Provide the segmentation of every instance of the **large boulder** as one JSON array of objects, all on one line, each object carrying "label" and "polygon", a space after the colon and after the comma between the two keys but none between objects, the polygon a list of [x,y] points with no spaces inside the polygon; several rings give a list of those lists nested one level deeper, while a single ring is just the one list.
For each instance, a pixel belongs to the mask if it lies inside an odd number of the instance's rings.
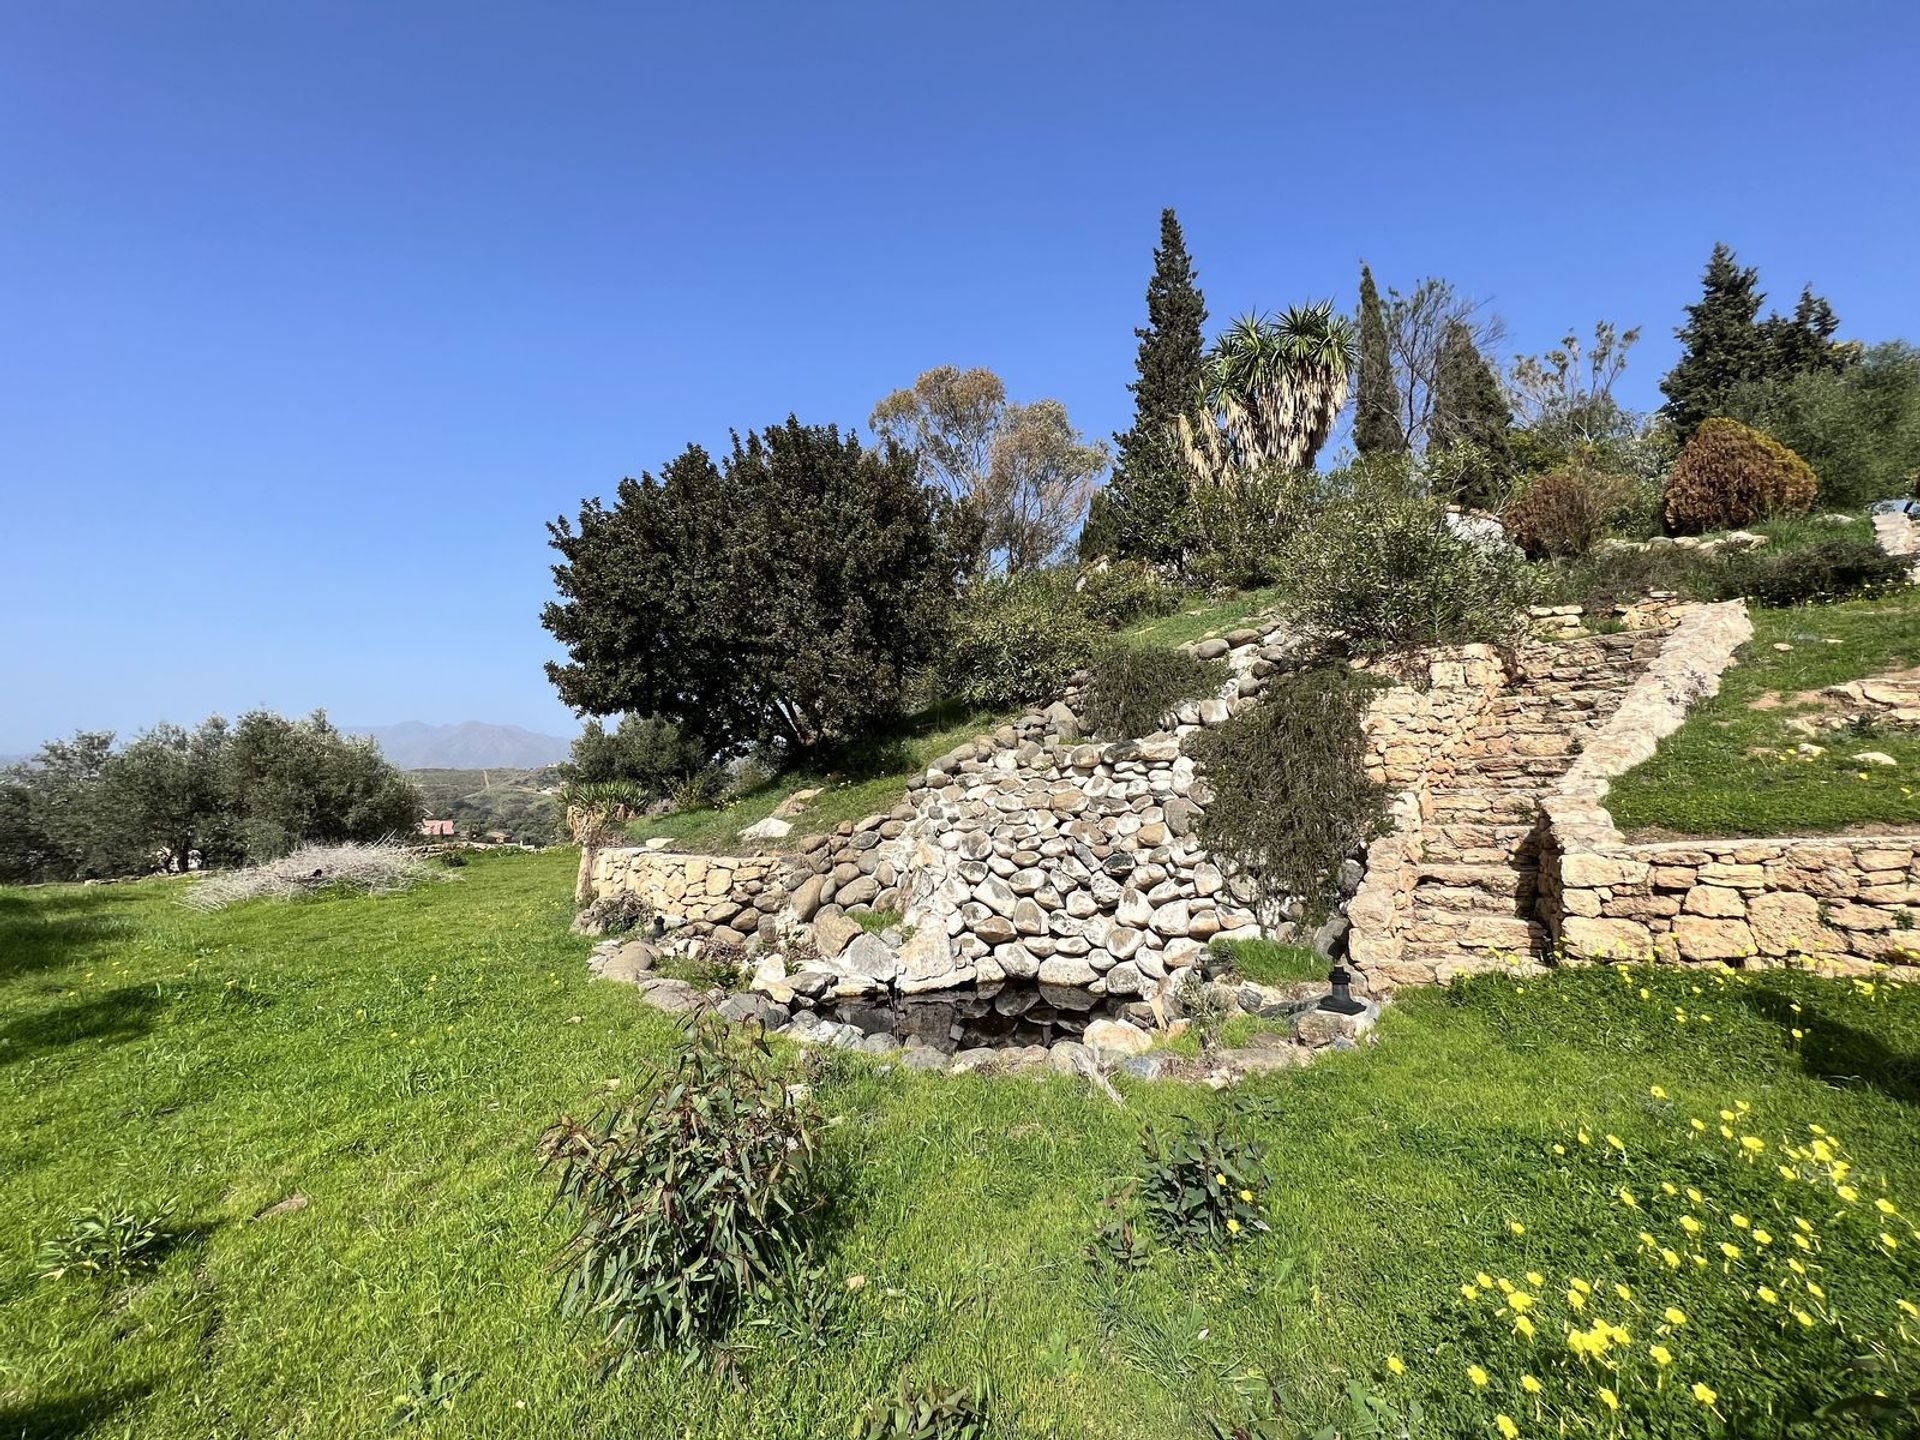
[{"label": "large boulder", "polygon": [[813,930],[814,945],[822,957],[830,959],[837,957],[864,931],[856,921],[842,913],[821,915],[814,923]]}]

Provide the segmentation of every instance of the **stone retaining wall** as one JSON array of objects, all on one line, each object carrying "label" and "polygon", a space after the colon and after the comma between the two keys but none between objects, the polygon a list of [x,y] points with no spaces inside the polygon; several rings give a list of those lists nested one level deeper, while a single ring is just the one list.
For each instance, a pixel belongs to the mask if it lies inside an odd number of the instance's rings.
[{"label": "stone retaining wall", "polygon": [[1701,839],[1629,845],[1603,804],[1611,779],[1654,754],[1658,741],[1679,727],[1693,704],[1718,692],[1721,676],[1753,632],[1743,601],[1694,608],[1669,638],[1662,651],[1542,807],[1547,823],[1540,908],[1561,957],[1568,960],[1649,959],[1767,965],[1801,953],[1839,972],[1860,972],[1874,963],[1920,962],[1913,927],[1920,919],[1920,835],[1848,836],[1795,839]]},{"label": "stone retaining wall", "polygon": [[779,881],[776,858],[691,855],[637,847],[599,849],[590,872],[595,897],[622,892],[637,896],[671,928],[697,927],[703,936],[722,928],[733,928],[740,938],[758,931],[760,915],[780,910],[785,886]]},{"label": "stone retaining wall", "polygon": [[1875,963],[1920,964],[1920,864],[1915,861],[1915,836],[1852,836],[1777,840],[1697,840],[1616,846],[1561,855],[1558,867],[1562,939],[1570,958],[1658,959],[1763,966],[1801,955],[1837,973],[1866,973]]}]

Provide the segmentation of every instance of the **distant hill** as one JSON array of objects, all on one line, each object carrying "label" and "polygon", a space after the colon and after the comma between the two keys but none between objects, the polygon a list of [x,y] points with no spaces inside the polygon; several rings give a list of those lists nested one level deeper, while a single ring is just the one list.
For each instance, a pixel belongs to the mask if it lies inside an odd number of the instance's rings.
[{"label": "distant hill", "polygon": [[565,760],[570,754],[571,741],[560,737],[533,732],[518,726],[468,722],[438,726],[410,721],[392,725],[344,727],[375,740],[385,757],[400,769],[475,769],[499,767],[533,770]]}]

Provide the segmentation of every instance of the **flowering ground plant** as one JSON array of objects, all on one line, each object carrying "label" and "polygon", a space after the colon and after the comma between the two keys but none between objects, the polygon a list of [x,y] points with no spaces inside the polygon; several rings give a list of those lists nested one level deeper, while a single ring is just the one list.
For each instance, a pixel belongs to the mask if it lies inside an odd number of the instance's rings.
[{"label": "flowering ground plant", "polygon": [[1900,1199],[1855,1160],[1842,1138],[1819,1124],[1776,1131],[1745,1098],[1731,1097],[1716,1110],[1695,1114],[1656,1084],[1645,1098],[1656,1141],[1638,1144],[1582,1124],[1539,1159],[1550,1203],[1541,1212],[1503,1216],[1488,1254],[1505,1257],[1461,1277],[1447,1317],[1451,1337],[1418,1356],[1393,1353],[1382,1359],[1384,1390],[1421,1394],[1450,1411],[1483,1411],[1484,1432],[1515,1440],[1527,1435],[1728,1436],[1863,1436],[1913,1432],[1920,1373],[1920,1233]]}]

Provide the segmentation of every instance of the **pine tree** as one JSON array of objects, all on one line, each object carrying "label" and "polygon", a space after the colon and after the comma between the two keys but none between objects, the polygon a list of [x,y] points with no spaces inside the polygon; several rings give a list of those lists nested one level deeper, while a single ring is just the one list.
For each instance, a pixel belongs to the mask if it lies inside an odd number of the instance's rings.
[{"label": "pine tree", "polygon": [[1765,295],[1757,290],[1757,269],[1739,266],[1730,246],[1716,243],[1704,276],[1702,300],[1687,307],[1687,322],[1675,332],[1684,345],[1682,356],[1660,385],[1668,400],[1664,410],[1681,442],[1689,438],[1702,421],[1716,413],[1731,389],[1744,381],[1760,378],[1768,372],[1770,341],[1756,320]]},{"label": "pine tree", "polygon": [[1833,340],[1840,324],[1830,302],[1814,293],[1810,285],[1803,288],[1791,320],[1774,314],[1762,327],[1768,343],[1768,375],[1776,379],[1813,371],[1843,369],[1858,358],[1858,347],[1840,344]]},{"label": "pine tree", "polygon": [[1360,288],[1359,349],[1354,436],[1355,449],[1362,455],[1403,453],[1408,447],[1400,416],[1400,397],[1393,370],[1383,308],[1370,268],[1363,263]]},{"label": "pine tree", "polygon": [[1118,553],[1164,564],[1178,564],[1184,552],[1188,482],[1174,430],[1179,416],[1193,408],[1201,389],[1206,309],[1174,210],[1163,209],[1154,273],[1147,291],[1148,326],[1138,330],[1137,379],[1129,386],[1136,400],[1133,427],[1115,436],[1117,459],[1102,511],[1111,519],[1113,542]]},{"label": "pine tree", "polygon": [[1486,507],[1497,497],[1500,483],[1512,468],[1511,435],[1512,412],[1505,395],[1489,364],[1479,351],[1466,324],[1449,320],[1436,366],[1428,444],[1429,454],[1438,454],[1464,442],[1473,447],[1471,462],[1462,467],[1455,497],[1461,504]]}]

